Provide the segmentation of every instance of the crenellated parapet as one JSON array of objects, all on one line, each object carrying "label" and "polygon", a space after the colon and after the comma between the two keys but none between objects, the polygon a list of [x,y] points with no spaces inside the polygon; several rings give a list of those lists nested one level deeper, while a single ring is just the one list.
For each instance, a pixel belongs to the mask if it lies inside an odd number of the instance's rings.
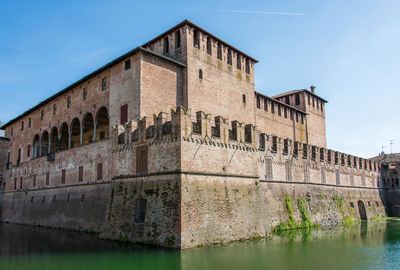
[{"label": "crenellated parapet", "polygon": [[[253,123],[246,123],[201,111],[195,112],[180,106],[168,113],[162,112],[151,117],[145,116],[122,125],[113,126],[113,153],[121,153],[135,151],[141,147],[147,147],[149,152],[149,164],[154,160],[167,160],[169,155],[176,155],[174,168],[184,167],[203,172],[209,170],[213,172],[226,173],[230,170],[236,174],[245,169],[238,160],[246,160],[245,166],[253,168],[258,163],[258,173],[261,179],[280,181],[293,181],[316,182],[323,184],[377,187],[379,179],[379,166],[377,162],[350,155],[337,151],[297,141],[290,138],[282,138],[273,134],[266,134],[259,131]],[[168,167],[167,161],[163,162],[161,166],[159,161],[155,166],[153,172],[158,169]],[[124,154],[114,160],[125,160],[130,158]],[[227,165],[237,162],[234,168]],[[207,169],[213,166],[217,169]],[[253,171],[248,174],[255,175]],[[267,164],[272,167],[267,169]],[[188,144],[194,144],[189,148]]]},{"label": "crenellated parapet", "polygon": [[132,120],[125,124],[119,124],[113,127],[113,150],[120,149],[136,144],[148,144],[150,145],[163,142],[178,141],[182,139],[197,138],[202,138],[225,144],[243,144],[248,147],[257,148],[256,128],[254,124],[240,122],[236,120],[231,121],[221,116],[215,116],[199,111],[193,114],[190,110],[180,106],[175,110],[171,109],[170,113],[162,112],[151,117],[146,116],[136,120]]},{"label": "crenellated parapet", "polygon": [[262,133],[258,133],[258,144],[261,180],[265,171],[267,171],[265,178],[266,180],[283,181],[290,181],[313,182],[321,184],[326,184],[342,186],[357,186],[378,187],[379,183],[379,164],[378,162],[354,156],[337,151],[291,140],[290,138],[281,138],[277,136]]}]

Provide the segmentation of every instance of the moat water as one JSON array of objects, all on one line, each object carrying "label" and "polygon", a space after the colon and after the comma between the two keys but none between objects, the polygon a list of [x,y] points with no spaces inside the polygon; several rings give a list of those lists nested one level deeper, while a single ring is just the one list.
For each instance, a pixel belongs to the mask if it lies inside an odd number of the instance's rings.
[{"label": "moat water", "polygon": [[6,270],[37,270],[45,270],[49,269],[62,270],[94,270],[130,269],[157,270],[180,269],[184,270],[221,269],[302,269],[310,270],[317,269],[327,270],[332,269],[350,269],[354,270],[379,269],[400,269],[400,220],[389,220],[385,221],[357,224],[349,228],[337,227],[327,230],[316,230],[294,231],[265,239],[236,243],[225,246],[212,247],[182,251],[150,248],[99,240],[93,235],[59,231],[55,230],[7,224],[0,224],[0,270]]}]

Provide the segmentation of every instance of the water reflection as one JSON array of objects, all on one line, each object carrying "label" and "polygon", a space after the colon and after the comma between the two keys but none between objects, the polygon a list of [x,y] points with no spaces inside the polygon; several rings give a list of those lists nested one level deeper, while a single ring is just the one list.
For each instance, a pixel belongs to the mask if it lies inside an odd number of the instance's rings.
[{"label": "water reflection", "polygon": [[175,269],[189,270],[214,269],[360,269],[400,269],[400,222],[396,220],[385,222],[365,222],[349,227],[334,227],[329,230],[305,230],[286,232],[263,240],[235,243],[222,247],[212,247],[182,251],[177,251],[147,248],[96,239],[93,235],[6,224],[0,224],[0,269],[55,269],[59,270],[68,269]]}]

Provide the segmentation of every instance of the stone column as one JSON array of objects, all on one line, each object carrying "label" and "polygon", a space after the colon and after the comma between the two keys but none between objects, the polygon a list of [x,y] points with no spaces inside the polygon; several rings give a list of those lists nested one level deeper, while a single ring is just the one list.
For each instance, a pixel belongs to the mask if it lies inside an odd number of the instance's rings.
[{"label": "stone column", "polygon": [[71,135],[71,130],[69,127],[68,132],[68,149],[71,148],[71,138],[72,140]]},{"label": "stone column", "polygon": [[93,135],[92,142],[95,142],[96,140],[96,139],[97,133],[96,135],[97,131],[97,124],[98,123],[94,122],[93,131]]},{"label": "stone column", "polygon": [[51,151],[51,137],[49,137],[48,144],[48,148],[47,153],[49,154]]},{"label": "stone column", "polygon": [[83,143],[83,127],[81,127],[80,130],[80,145],[84,144]]}]

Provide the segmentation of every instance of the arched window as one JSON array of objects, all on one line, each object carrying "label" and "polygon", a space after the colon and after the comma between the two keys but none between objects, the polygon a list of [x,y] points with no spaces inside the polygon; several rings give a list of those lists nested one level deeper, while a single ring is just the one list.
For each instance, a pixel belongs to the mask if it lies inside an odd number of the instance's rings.
[{"label": "arched window", "polygon": [[88,113],[84,116],[82,124],[83,126],[83,144],[87,144],[93,141],[94,135],[94,121],[93,117],[91,113]]},{"label": "arched window", "polygon": [[35,135],[32,145],[33,146],[32,150],[33,148],[33,158],[35,158],[39,157],[41,152],[40,147],[40,140],[39,135]]},{"label": "arched window", "polygon": [[54,152],[53,153],[59,150],[59,144],[58,135],[58,131],[56,127],[53,127],[51,131],[50,140],[50,152]]},{"label": "arched window", "polygon": [[67,123],[63,123],[61,126],[60,130],[60,134],[59,149],[60,151],[68,149],[69,143],[69,134],[68,127]]},{"label": "arched window", "polygon": [[80,145],[80,123],[79,119],[75,118],[74,118],[71,123],[71,147],[75,147]]},{"label": "arched window", "polygon": [[49,152],[48,153],[49,147],[49,135],[47,131],[44,131],[41,137],[41,156],[46,156]]},{"label": "arched window", "polygon": [[96,117],[96,140],[100,140],[108,138],[109,134],[109,118],[107,109],[105,107],[101,107],[98,111]]}]

